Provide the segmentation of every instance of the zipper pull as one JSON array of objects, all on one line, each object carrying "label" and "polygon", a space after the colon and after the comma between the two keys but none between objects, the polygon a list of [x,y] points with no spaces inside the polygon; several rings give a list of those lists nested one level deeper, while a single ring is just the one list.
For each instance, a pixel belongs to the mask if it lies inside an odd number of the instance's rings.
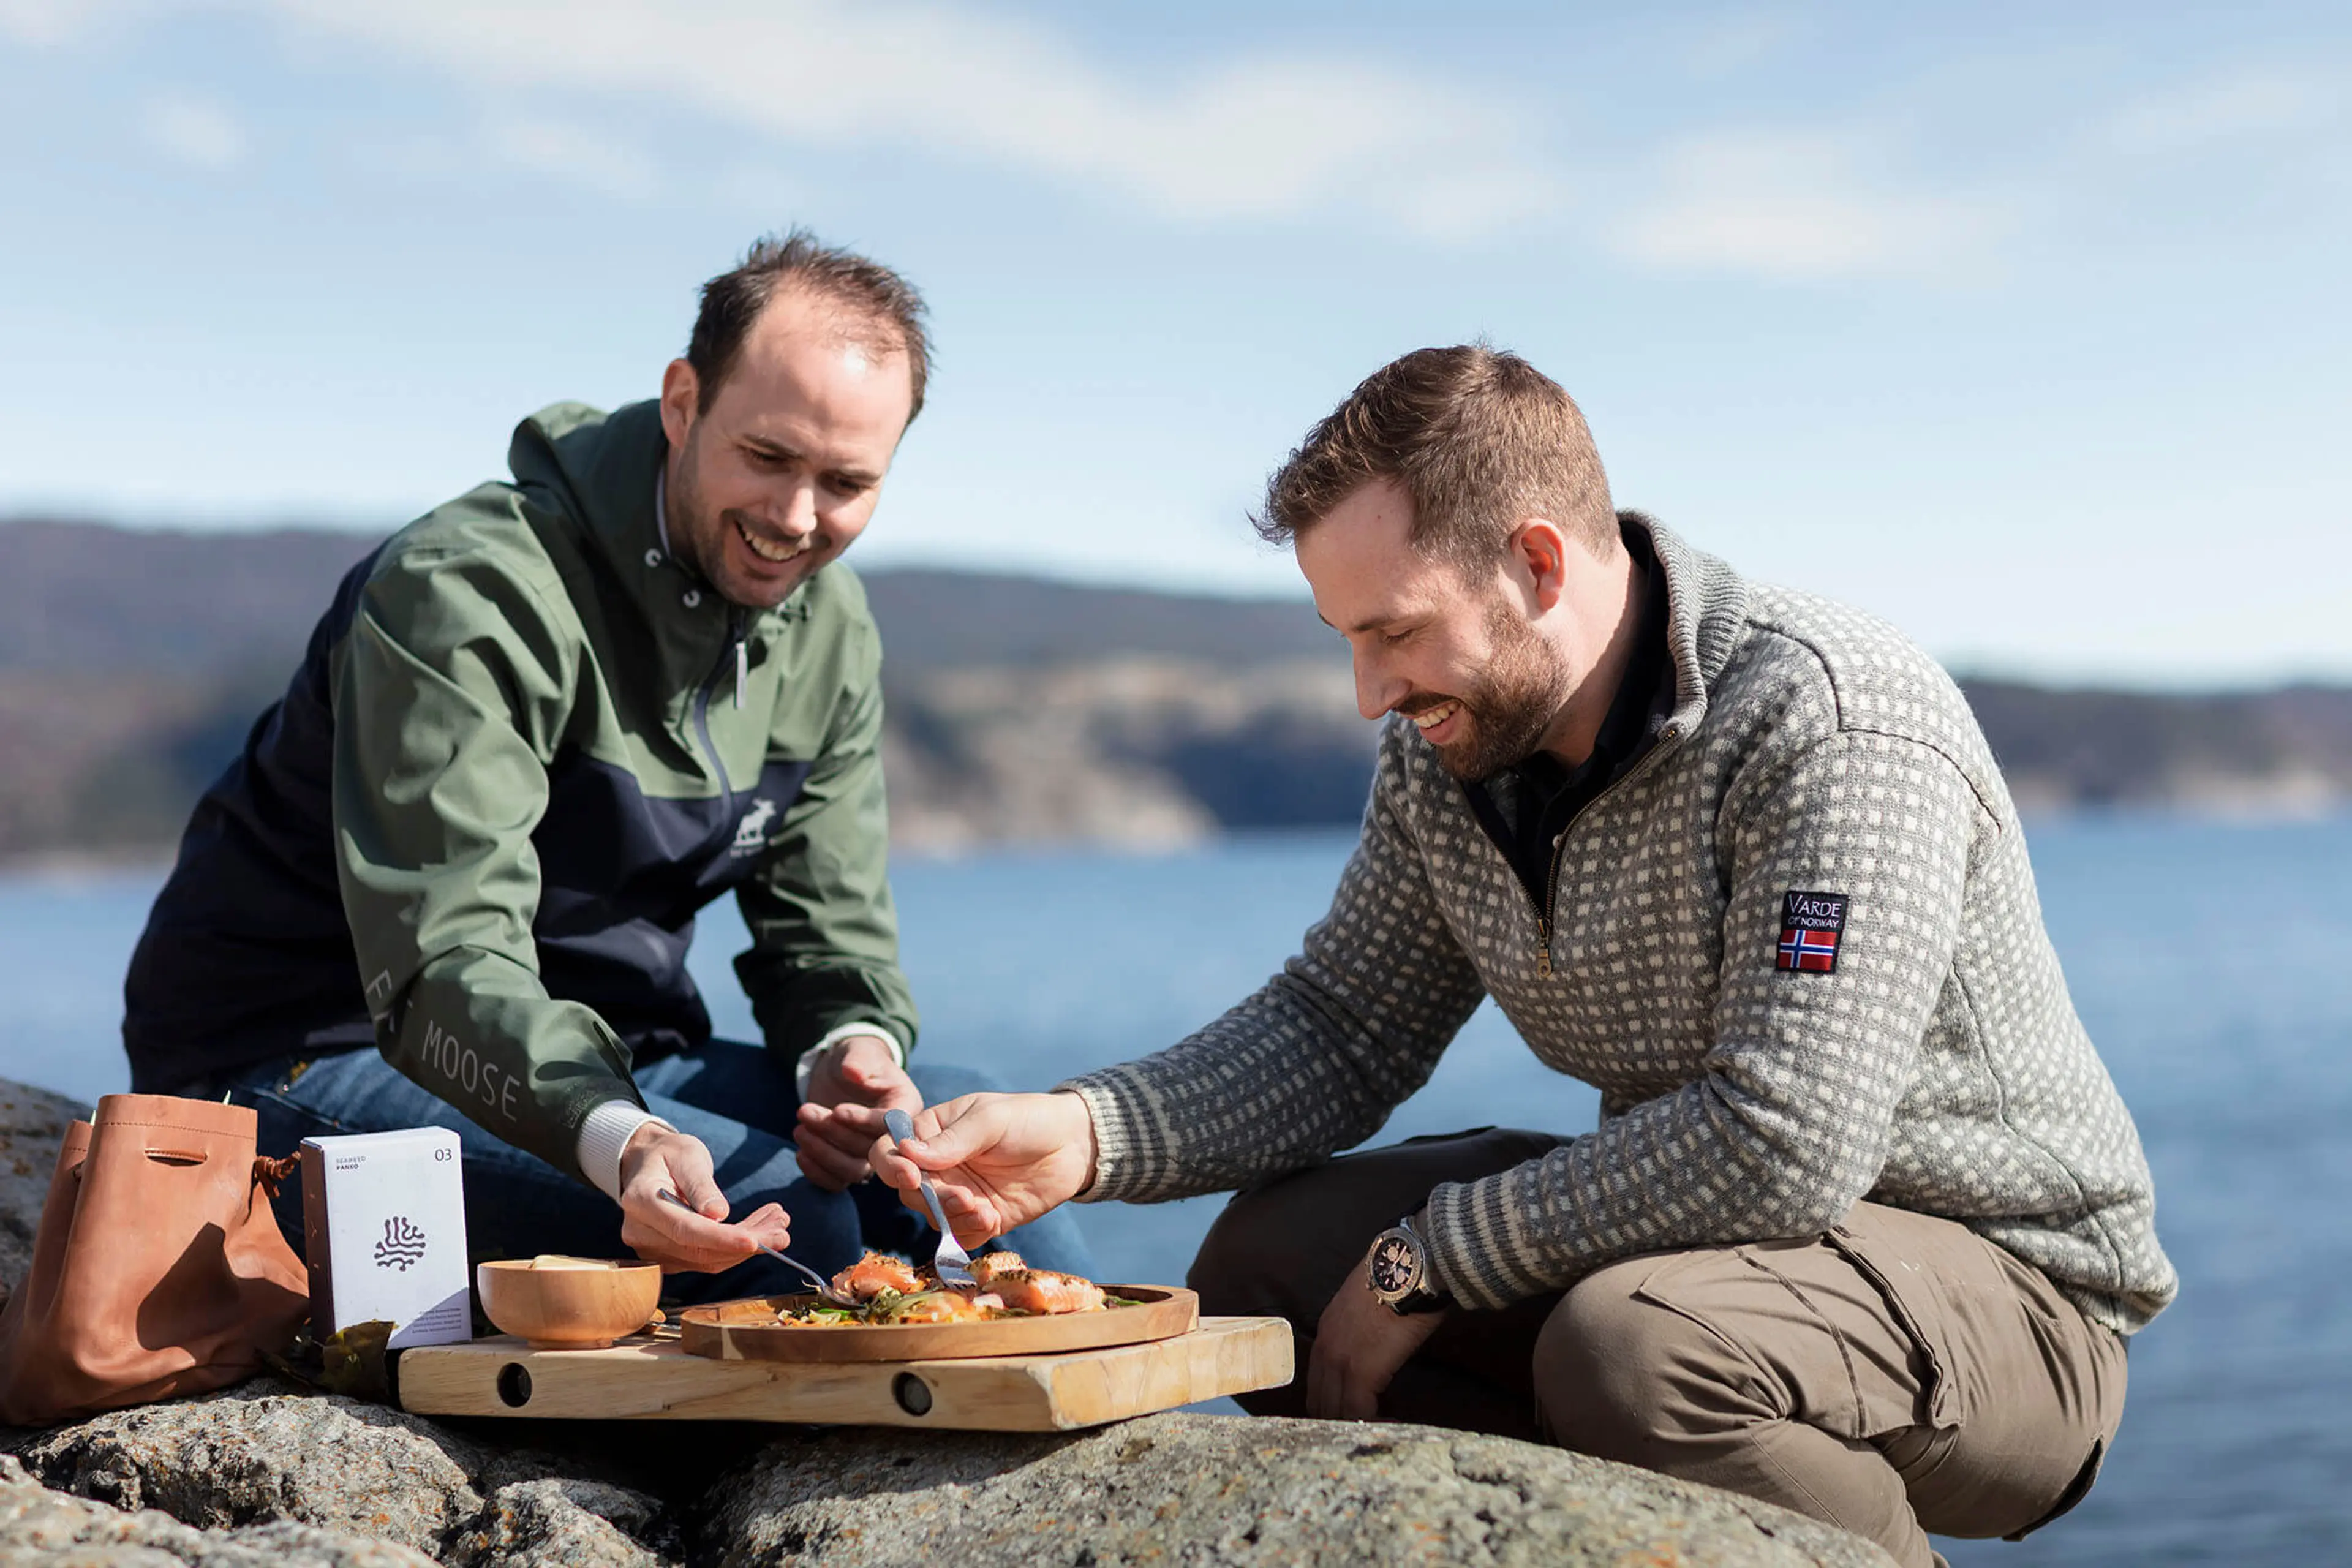
[{"label": "zipper pull", "polygon": [[1537,972],[1538,978],[1551,978],[1553,972],[1550,954],[1547,944],[1539,949],[1538,959]]},{"label": "zipper pull", "polygon": [[739,638],[735,644],[735,683],[734,704],[739,710],[743,707],[748,668],[747,642]]}]

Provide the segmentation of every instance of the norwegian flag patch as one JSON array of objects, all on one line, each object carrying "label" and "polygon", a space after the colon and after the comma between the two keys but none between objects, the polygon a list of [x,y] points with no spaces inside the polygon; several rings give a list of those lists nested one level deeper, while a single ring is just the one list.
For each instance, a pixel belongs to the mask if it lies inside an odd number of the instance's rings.
[{"label": "norwegian flag patch", "polygon": [[1786,972],[1832,973],[1835,971],[1849,901],[1842,893],[1790,890],[1785,896],[1776,969]]}]

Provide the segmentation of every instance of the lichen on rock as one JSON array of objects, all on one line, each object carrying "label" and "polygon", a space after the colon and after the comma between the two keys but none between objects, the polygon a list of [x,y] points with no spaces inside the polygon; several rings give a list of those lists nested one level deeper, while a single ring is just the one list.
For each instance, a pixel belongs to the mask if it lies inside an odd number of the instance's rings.
[{"label": "lichen on rock", "polygon": [[420,1417],[263,1378],[209,1396],[117,1411],[37,1437],[17,1450],[26,1471],[51,1489],[129,1511],[156,1510],[198,1531],[234,1533],[264,1524],[297,1525],[396,1545],[426,1559],[458,1564],[569,1564],[638,1568],[675,1558],[663,1548],[677,1535],[660,1500],[627,1486],[577,1473],[585,1464],[473,1442]]},{"label": "lichen on rock", "polygon": [[201,1531],[154,1510],[130,1511],[45,1489],[11,1456],[0,1455],[0,1560],[13,1563],[70,1563],[74,1568],[428,1568],[434,1560],[404,1545],[284,1521],[228,1531]]},{"label": "lichen on rock", "polygon": [[647,1542],[671,1546],[677,1538],[656,1500],[623,1486],[579,1479],[547,1478],[509,1484],[495,1490],[476,1520],[455,1536],[445,1549],[445,1561],[454,1568],[569,1568],[583,1563],[646,1568],[676,1559],[674,1552],[656,1552]]},{"label": "lichen on rock", "polygon": [[924,1563],[1044,1565],[1206,1564],[1304,1565],[1376,1563],[1600,1565],[1628,1563],[1885,1568],[1885,1554],[1859,1537],[1765,1503],[1561,1450],[1430,1427],[1168,1413],[1074,1436],[836,1431],[780,1439],[710,1493],[700,1513],[697,1559],[734,1567],[820,1563],[840,1568]]},{"label": "lichen on rock", "polygon": [[88,1119],[90,1108],[47,1091],[0,1079],[0,1300],[22,1279],[30,1264],[33,1244],[64,1134],[71,1121]]}]

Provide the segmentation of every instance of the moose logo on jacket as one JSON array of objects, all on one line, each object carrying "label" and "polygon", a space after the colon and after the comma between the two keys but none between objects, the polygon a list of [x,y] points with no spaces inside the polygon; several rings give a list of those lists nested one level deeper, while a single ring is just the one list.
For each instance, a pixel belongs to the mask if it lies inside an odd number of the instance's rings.
[{"label": "moose logo on jacket", "polygon": [[778,815],[775,802],[766,798],[757,798],[740,822],[730,846],[730,855],[736,857],[756,854],[765,847],[769,826]]}]

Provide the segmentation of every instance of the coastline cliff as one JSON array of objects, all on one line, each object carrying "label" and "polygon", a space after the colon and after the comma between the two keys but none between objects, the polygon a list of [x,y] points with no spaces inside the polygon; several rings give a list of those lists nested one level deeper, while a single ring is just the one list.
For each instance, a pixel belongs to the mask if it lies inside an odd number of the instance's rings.
[{"label": "coastline cliff", "polygon": [[[886,750],[895,837],[908,849],[951,852],[1005,843],[1163,847],[1225,832],[1353,826],[1360,813],[1375,734],[1357,715],[1345,649],[1303,602],[1174,595],[976,574],[880,568],[864,573],[887,647]],[[365,534],[321,531],[135,533],[97,522],[0,521],[0,863],[60,857],[150,858],[168,855],[195,795],[237,751],[253,719],[280,689],[335,582],[374,542]],[[2352,808],[2352,689],[2315,686],[2198,694],[2042,687],[2011,680],[1962,680],[2021,805],[2031,812],[2106,808],[2301,816]]]}]

